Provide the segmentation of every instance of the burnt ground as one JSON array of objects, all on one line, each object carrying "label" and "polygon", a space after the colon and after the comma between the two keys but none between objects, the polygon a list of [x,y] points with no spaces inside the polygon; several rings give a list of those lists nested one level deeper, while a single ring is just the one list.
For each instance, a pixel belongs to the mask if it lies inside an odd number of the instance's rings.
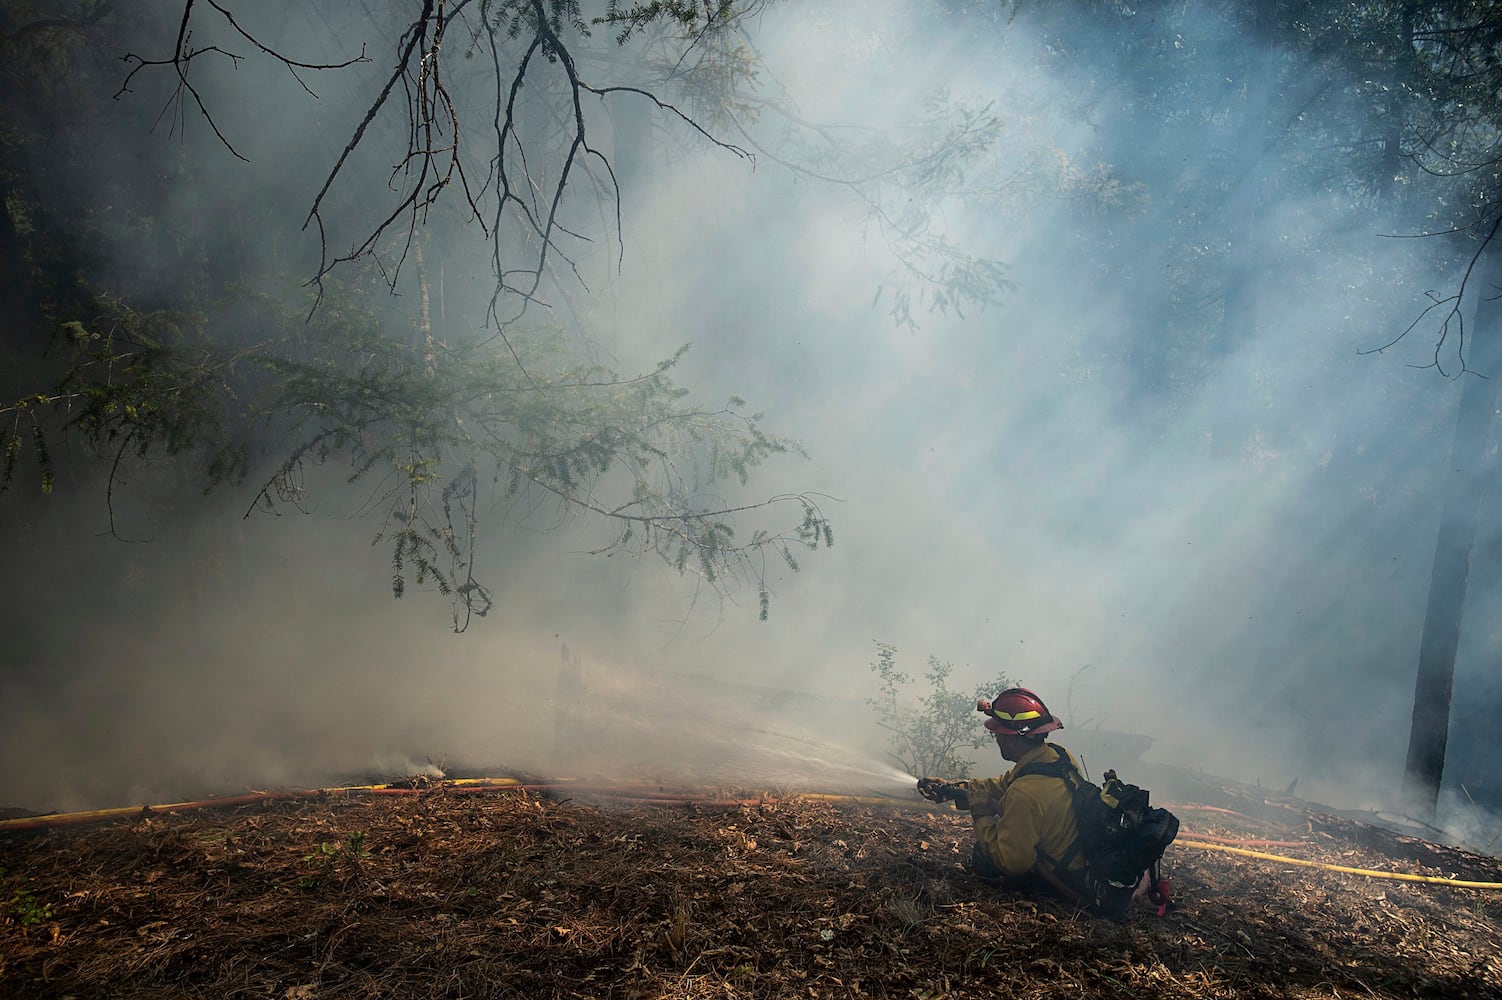
[{"label": "burnt ground", "polygon": [[[923,1000],[945,997],[1502,997],[1502,892],[1384,880],[1174,844],[1165,858],[1177,905],[1162,917],[1140,910],[1121,923],[1091,918],[1061,903],[1026,898],[968,875],[969,827],[965,816],[935,808],[718,790],[653,801],[554,789],[463,794],[441,785],[412,795],[306,799],[137,816],[109,823],[0,834],[0,996],[23,998],[259,997],[280,1000],[389,997],[883,997]],[[1251,848],[1345,867],[1502,882],[1502,862],[1285,804],[1179,805],[1182,837],[1292,841]]]}]

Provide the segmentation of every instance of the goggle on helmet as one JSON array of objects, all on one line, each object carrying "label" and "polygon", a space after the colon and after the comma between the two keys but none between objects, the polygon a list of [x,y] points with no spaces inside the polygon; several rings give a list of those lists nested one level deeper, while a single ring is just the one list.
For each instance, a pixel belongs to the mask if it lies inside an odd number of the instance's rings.
[{"label": "goggle on helmet", "polygon": [[1017,735],[1033,735],[1046,733],[1063,728],[1063,724],[1053,717],[1039,697],[1028,689],[1018,687],[1004,690],[991,701],[982,699],[977,702],[977,710],[989,716],[983,725],[993,733]]}]

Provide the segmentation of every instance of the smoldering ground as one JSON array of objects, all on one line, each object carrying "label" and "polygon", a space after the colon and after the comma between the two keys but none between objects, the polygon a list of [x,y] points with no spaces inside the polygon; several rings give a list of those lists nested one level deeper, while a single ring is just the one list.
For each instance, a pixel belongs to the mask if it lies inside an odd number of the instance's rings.
[{"label": "smoldering ground", "polygon": [[[959,688],[1005,671],[1087,725],[1153,736],[1152,758],[1284,787],[1342,806],[1387,806],[1401,773],[1423,610],[1459,383],[1429,371],[1425,329],[1387,353],[1373,355],[1424,308],[1423,291],[1453,283],[1425,242],[1382,240],[1385,223],[1314,189],[1269,193],[1258,222],[1269,238],[1250,336],[1209,360],[1195,357],[1185,287],[1205,300],[1203,327],[1215,325],[1215,266],[1187,278],[1175,199],[1193,178],[1224,168],[1224,134],[1185,134],[1179,159],[1130,148],[1125,79],[1102,86],[1021,21],[978,29],[959,14],[919,19],[896,4],[850,11],[817,4],[771,7],[747,27],[765,66],[759,137],[776,138],[776,112],[908,136],[936,95],[990,110],[998,132],[925,216],[928,233],[1005,264],[1007,287],[990,307],[931,309],[915,299],[912,326],[891,314],[913,250],[874,214],[869,198],[762,156],[754,167],[663,116],[613,105],[591,108],[593,123],[646,122],[653,140],[622,179],[622,230],[580,258],[591,285],[560,304],[622,370],[639,371],[689,342],[679,379],[709,402],[741,394],[812,456],[774,464],[729,502],[806,489],[827,495],[837,545],[806,557],[801,573],[771,567],[772,620],[757,622],[752,588],[720,596],[649,561],[589,558],[598,530],[523,511],[498,514],[483,557],[496,571],[497,608],[462,637],[448,634],[445,604],[418,589],[394,603],[357,499],[334,488],[312,515],[240,520],[244,497],[155,517],[149,546],[106,537],[98,495],[4,500],[7,520],[25,519],[45,542],[6,566],[9,674],[0,801],[44,809],[110,805],[180,792],[321,780],[386,764],[462,758],[547,773],[605,741],[623,762],[636,742],[652,766],[714,764],[758,745],[689,691],[632,701],[629,727],[609,684],[684,674],[797,693],[798,708],[758,705],[755,724],[781,734],[759,774],[796,784],[780,755],[802,738],[830,745],[829,757],[881,761],[881,741],[864,712],[875,640],[895,643],[910,668],[932,655],[956,662]],[[289,246],[320,178],[361,78],[327,79],[315,104],[260,86],[249,63],[208,91],[233,127],[255,138],[238,164],[188,115],[178,136],[140,135],[142,157],[225,156],[222,186],[164,196],[164,212],[235,210],[225,253]],[[1459,659],[1449,782],[1454,800],[1496,787],[1485,768],[1496,747],[1485,720],[1500,696],[1486,666],[1498,649],[1498,531],[1489,524],[1478,541]],[[442,251],[452,271],[443,308],[476,323],[489,287],[473,226]],[[1174,30],[1206,51],[1232,42],[1210,16],[1188,11]],[[565,642],[597,678],[573,699],[555,686]],[[141,269],[161,248],[113,247],[122,268]],[[271,212],[245,212],[245,191],[272,191]],[[347,29],[328,52],[359,48]],[[415,316],[410,294],[392,309]]]}]

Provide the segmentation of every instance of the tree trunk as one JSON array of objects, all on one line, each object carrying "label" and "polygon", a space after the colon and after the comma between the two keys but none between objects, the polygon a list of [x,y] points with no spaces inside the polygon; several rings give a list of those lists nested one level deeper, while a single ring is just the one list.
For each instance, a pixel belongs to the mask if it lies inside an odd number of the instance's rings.
[{"label": "tree trunk", "polygon": [[11,193],[0,175],[0,367],[9,373],[0,380],[0,391],[7,397],[19,394],[20,357],[38,348],[39,329],[41,318],[31,264],[28,258],[25,239],[15,227],[8,207]]},{"label": "tree trunk", "polygon": [[1502,250],[1495,241],[1485,250],[1475,318],[1466,347],[1469,354],[1455,430],[1422,636],[1404,786],[1413,806],[1426,817],[1433,817],[1443,775],[1448,735],[1455,664],[1480,498],[1495,463],[1488,447],[1495,412],[1498,383],[1502,377]]}]

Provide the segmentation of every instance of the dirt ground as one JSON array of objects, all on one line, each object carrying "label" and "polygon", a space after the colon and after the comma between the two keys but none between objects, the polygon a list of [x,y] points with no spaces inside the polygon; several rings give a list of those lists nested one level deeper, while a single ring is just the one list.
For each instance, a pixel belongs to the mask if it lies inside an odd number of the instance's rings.
[{"label": "dirt ground", "polygon": [[[567,788],[462,792],[441,784],[409,793],[274,801],[0,835],[0,996],[8,998],[522,998],[879,997],[925,1000],[948,997],[1502,998],[1502,892],[1372,878],[1175,843],[1165,857],[1176,903],[1164,916],[1138,910],[1124,922],[1109,922],[979,881],[968,873],[969,819],[946,808],[766,794],[732,789],[616,794]],[[1235,840],[1250,849],[1344,867],[1502,882],[1502,863],[1354,822],[1288,808],[1236,809],[1221,805],[1177,804],[1182,841]]]}]

